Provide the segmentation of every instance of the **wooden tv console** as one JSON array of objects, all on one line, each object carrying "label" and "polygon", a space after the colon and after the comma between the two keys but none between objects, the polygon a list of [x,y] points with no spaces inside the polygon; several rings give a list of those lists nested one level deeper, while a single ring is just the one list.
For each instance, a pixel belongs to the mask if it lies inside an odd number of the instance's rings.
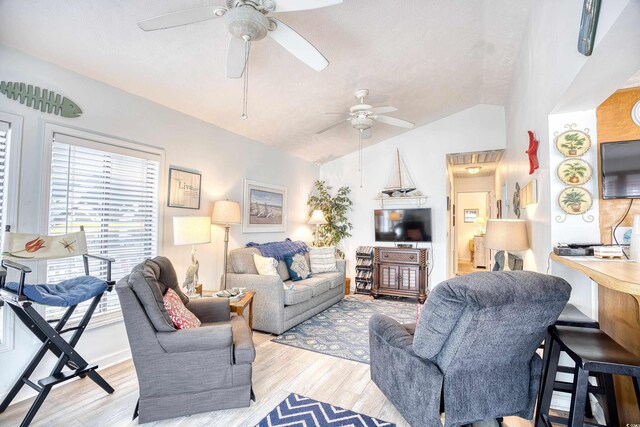
[{"label": "wooden tv console", "polygon": [[371,294],[376,299],[382,295],[399,296],[416,298],[420,304],[426,302],[428,285],[428,272],[427,267],[428,249],[384,247],[375,247],[374,252],[374,279]]}]

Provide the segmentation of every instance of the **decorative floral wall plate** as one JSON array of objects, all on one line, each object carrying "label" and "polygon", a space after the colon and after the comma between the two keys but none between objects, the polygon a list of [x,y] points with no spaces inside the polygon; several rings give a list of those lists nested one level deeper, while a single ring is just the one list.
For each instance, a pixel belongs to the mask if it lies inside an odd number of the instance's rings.
[{"label": "decorative floral wall plate", "polygon": [[567,185],[575,186],[582,185],[590,180],[593,172],[591,166],[586,161],[579,159],[568,159],[559,164],[557,171],[557,174],[560,180]]},{"label": "decorative floral wall plate", "polygon": [[593,201],[592,195],[586,189],[579,187],[569,187],[562,191],[559,196],[558,201],[559,205],[564,212],[571,215],[581,215],[591,209]]},{"label": "decorative floral wall plate", "polygon": [[576,130],[572,130],[561,133],[556,139],[556,146],[559,152],[566,157],[575,157],[584,155],[591,147],[591,141],[589,135],[582,131]]}]

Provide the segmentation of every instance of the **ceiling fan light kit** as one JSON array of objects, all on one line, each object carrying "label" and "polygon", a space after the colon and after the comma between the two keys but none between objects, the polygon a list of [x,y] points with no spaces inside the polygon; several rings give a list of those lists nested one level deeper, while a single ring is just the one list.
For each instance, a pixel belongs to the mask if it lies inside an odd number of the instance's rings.
[{"label": "ceiling fan light kit", "polygon": [[275,41],[303,62],[316,71],[320,71],[327,67],[329,63],[325,57],[310,43],[294,30],[282,22],[272,17],[268,17],[268,13],[289,12],[307,10],[342,4],[342,0],[227,0],[225,6],[210,6],[188,9],[163,15],[138,22],[138,26],[145,31],[151,31],[172,28],[223,17],[228,31],[232,37],[228,47],[226,71],[228,78],[240,78],[244,76],[243,101],[243,109],[242,118],[247,119],[248,69],[248,61],[251,43],[262,40],[268,35]]}]

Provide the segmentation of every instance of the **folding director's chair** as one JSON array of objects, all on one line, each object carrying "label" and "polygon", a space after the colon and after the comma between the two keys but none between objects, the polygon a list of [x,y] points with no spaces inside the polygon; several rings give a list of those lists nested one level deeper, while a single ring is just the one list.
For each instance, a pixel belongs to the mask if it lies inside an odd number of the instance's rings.
[{"label": "folding director's chair", "polygon": [[[26,326],[42,343],[39,350],[25,369],[0,405],[0,414],[6,409],[25,384],[39,393],[20,426],[28,426],[31,422],[54,385],[79,377],[83,378],[87,376],[108,393],[113,393],[114,389],[96,372],[97,366],[86,361],[74,348],[88,324],[104,293],[112,290],[115,283],[111,279],[111,264],[115,261],[111,258],[87,254],[85,230],[81,226],[81,231],[63,235],[47,236],[6,232],[4,236],[4,249],[0,272],[0,302],[6,303]],[[25,284],[26,275],[31,272],[30,268],[17,262],[33,261],[65,258],[83,256],[85,275],[53,284]],[[54,354],[58,359],[49,376],[34,382],[29,378],[48,351]],[[34,307],[33,303],[68,308],[60,319],[46,321]],[[89,258],[97,259],[107,264],[107,280],[89,276]],[[77,326],[65,327],[80,302],[92,300]],[[6,277],[7,269],[19,272],[19,282],[8,282]],[[72,333],[67,339],[62,336],[67,333]]]}]

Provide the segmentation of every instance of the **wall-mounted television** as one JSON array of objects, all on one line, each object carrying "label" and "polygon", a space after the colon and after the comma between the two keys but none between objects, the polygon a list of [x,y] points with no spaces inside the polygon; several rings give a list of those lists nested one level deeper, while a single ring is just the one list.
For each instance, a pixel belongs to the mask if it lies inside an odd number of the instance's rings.
[{"label": "wall-mounted television", "polygon": [[415,208],[413,209],[379,209],[374,211],[375,242],[432,242],[432,236],[431,213],[431,208]]},{"label": "wall-mounted television", "polygon": [[602,195],[603,199],[640,198],[640,140],[627,141],[604,143],[600,143]]}]

